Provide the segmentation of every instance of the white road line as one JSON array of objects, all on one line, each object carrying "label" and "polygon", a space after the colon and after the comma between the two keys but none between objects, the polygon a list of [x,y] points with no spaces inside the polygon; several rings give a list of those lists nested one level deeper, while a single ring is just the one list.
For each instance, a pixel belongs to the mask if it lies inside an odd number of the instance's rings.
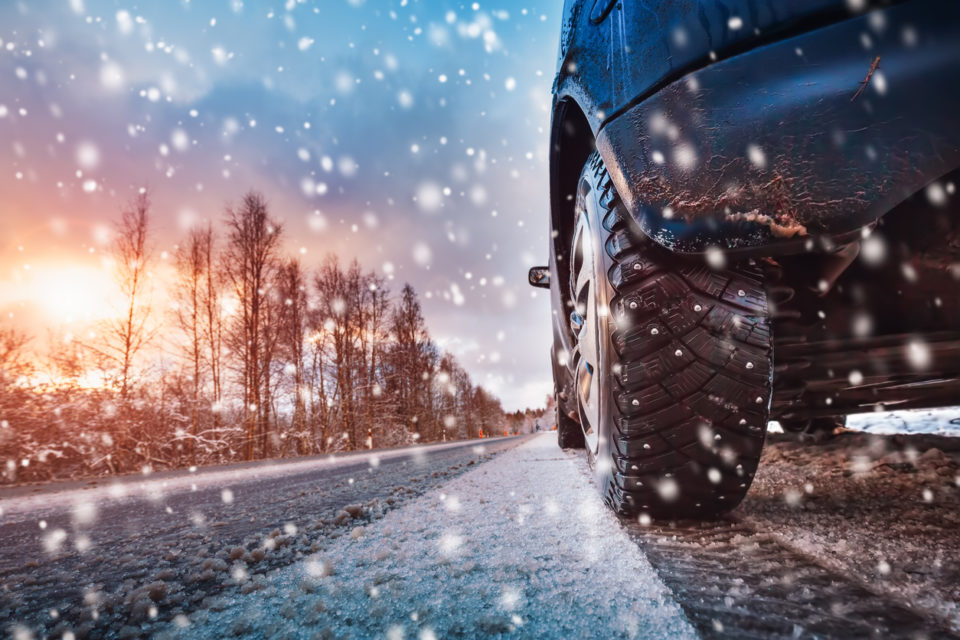
[{"label": "white road line", "polygon": [[307,639],[322,630],[359,637],[415,638],[472,637],[510,633],[510,637],[584,638],[591,637],[690,638],[697,636],[670,592],[615,517],[601,503],[581,457],[559,451],[553,434],[546,434],[498,456],[361,529],[328,543],[326,550],[266,577],[263,590],[228,597],[211,610],[193,613],[189,626],[180,630],[183,637],[275,636]]},{"label": "white road line", "polygon": [[[304,460],[284,460],[259,464],[235,465],[225,468],[209,467],[190,472],[186,470],[170,473],[166,472],[159,476],[125,476],[117,478],[98,478],[99,486],[77,487],[59,490],[56,485],[36,487],[37,493],[23,494],[24,489],[18,488],[13,496],[5,497],[0,492],[0,517],[5,522],[15,515],[23,515],[35,512],[49,512],[55,509],[108,500],[141,499],[159,500],[168,495],[214,487],[228,487],[233,483],[248,483],[252,480],[278,477],[321,469],[331,469],[361,463],[373,464],[399,457],[421,457],[440,450],[470,445],[468,441],[434,444],[315,457]],[[485,450],[485,444],[501,438],[486,440],[476,440],[474,446],[480,454]]]}]

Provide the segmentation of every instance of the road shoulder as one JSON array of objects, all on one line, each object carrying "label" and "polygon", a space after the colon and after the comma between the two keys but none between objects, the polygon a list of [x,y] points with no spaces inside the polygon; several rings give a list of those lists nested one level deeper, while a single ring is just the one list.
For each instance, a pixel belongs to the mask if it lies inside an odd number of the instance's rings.
[{"label": "road shoulder", "polygon": [[543,435],[505,453],[376,521],[336,540],[325,551],[269,576],[262,590],[245,596],[234,596],[213,611],[198,612],[179,633],[184,637],[338,637],[342,635],[420,638],[509,634],[513,637],[697,637],[679,606],[617,520],[601,503],[579,457],[557,449],[552,433]]}]

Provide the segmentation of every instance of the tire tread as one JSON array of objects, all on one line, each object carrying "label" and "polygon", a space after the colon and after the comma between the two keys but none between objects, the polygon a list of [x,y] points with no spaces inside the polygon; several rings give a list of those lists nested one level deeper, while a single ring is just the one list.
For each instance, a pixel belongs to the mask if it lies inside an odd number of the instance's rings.
[{"label": "tire tread", "polygon": [[[614,355],[612,440],[613,472],[608,486],[603,488],[605,499],[616,512],[630,516],[644,511],[654,517],[713,517],[733,508],[744,498],[757,466],[766,430],[772,386],[772,341],[762,269],[753,263],[733,263],[722,271],[673,255],[645,237],[625,214],[600,157],[594,153],[587,165],[597,189],[603,227],[608,233],[604,246],[613,264],[607,274],[614,294],[609,307],[615,326],[612,337]],[[673,482],[680,491],[675,499],[664,498],[671,492],[660,490],[666,482]]]}]

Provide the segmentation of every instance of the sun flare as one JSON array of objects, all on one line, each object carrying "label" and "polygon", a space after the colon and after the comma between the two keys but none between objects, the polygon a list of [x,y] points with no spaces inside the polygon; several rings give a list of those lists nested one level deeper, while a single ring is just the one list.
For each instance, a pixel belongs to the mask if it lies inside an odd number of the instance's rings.
[{"label": "sun flare", "polygon": [[53,323],[86,323],[98,321],[116,315],[117,290],[109,272],[101,268],[83,265],[35,265],[24,274],[15,294],[19,302],[37,305]]}]

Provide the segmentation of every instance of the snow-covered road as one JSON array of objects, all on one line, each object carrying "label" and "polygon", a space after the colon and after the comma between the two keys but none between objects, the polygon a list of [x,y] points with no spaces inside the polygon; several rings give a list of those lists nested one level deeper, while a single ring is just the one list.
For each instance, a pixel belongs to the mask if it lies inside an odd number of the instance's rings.
[{"label": "snow-covered road", "polygon": [[480,442],[455,442],[370,451],[360,451],[293,459],[233,464],[219,467],[192,468],[187,471],[180,470],[140,476],[134,475],[122,476],[112,480],[94,480],[23,486],[3,490],[0,494],[0,516],[5,516],[4,523],[19,518],[35,518],[38,513],[53,512],[65,508],[95,508],[99,504],[141,500],[162,501],[165,496],[195,492],[210,489],[229,491],[232,496],[232,486],[245,485],[261,480],[275,480],[282,477],[356,469],[364,470],[375,469],[382,463],[403,459],[424,461],[429,455],[448,450],[463,449],[466,445],[481,453],[489,446],[504,439],[495,438]]},{"label": "snow-covered road", "polygon": [[448,638],[508,634],[512,637],[586,638],[591,637],[689,638],[697,636],[682,611],[638,547],[631,541],[616,517],[601,504],[579,459],[556,448],[555,434],[544,434],[457,478],[378,521],[355,529],[324,550],[271,575],[258,592],[226,598],[217,609],[197,614],[181,632],[182,637],[218,638],[223,636],[304,638],[325,637]]},{"label": "snow-covered road", "polygon": [[326,546],[357,522],[373,520],[523,441],[519,438],[499,438],[287,461],[248,464],[141,476],[0,489],[0,637],[133,637],[154,635],[209,605],[220,593],[253,590],[270,571],[288,566]]},{"label": "snow-covered road", "polygon": [[457,637],[638,638],[958,637],[960,617],[960,438],[916,433],[892,436],[848,432],[827,443],[802,444],[786,436],[770,436],[754,487],[741,507],[718,523],[643,524],[614,517],[600,502],[583,452],[558,450],[555,432],[537,436],[178,473],[106,483],[25,487],[0,493],[0,637],[27,638],[237,637],[248,638],[434,638]]}]

